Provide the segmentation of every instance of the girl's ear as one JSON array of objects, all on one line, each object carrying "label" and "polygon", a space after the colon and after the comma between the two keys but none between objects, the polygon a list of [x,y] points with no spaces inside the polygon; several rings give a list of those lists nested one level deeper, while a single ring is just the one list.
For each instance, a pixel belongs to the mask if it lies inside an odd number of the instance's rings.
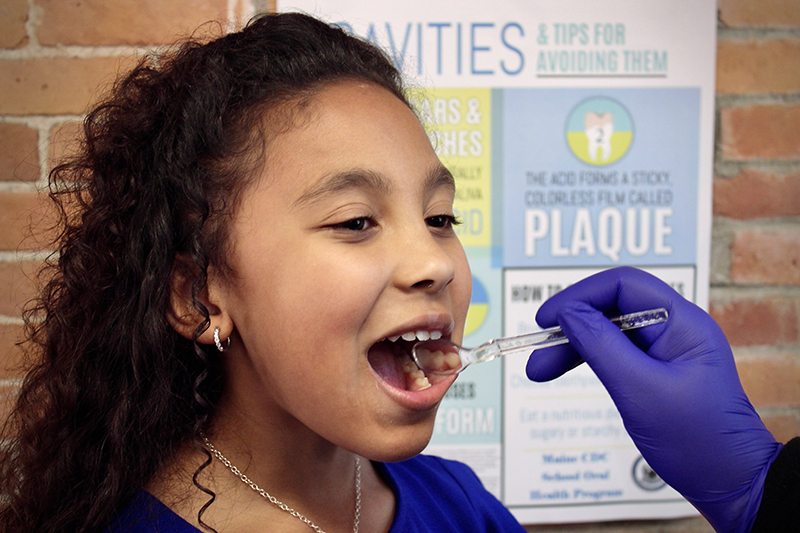
[{"label": "girl's ear", "polygon": [[[196,329],[204,320],[203,316],[194,304],[192,297],[192,286],[199,272],[198,268],[191,259],[184,255],[178,255],[175,260],[170,279],[170,304],[167,314],[167,319],[172,328],[182,336],[188,339],[193,339]],[[218,289],[219,275],[209,267],[208,277],[206,283],[197,296],[198,301],[205,306],[209,313],[210,325],[198,338],[197,342],[203,344],[214,344],[214,328],[219,328],[219,338],[226,339],[233,333],[233,324],[229,315],[224,311],[225,307]]]}]

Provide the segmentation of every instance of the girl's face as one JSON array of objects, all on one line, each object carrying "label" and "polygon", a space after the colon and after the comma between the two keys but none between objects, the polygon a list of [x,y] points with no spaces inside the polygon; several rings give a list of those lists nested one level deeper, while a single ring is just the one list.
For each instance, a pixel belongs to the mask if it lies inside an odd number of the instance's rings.
[{"label": "girl's face", "polygon": [[452,175],[440,164],[418,119],[401,101],[384,89],[368,83],[349,81],[332,84],[317,92],[308,107],[296,112],[294,125],[270,141],[264,175],[246,192],[231,227],[233,280],[220,285],[221,309],[228,314],[235,330],[230,351],[225,354],[228,376],[227,400],[256,425],[261,421],[290,435],[293,427],[306,436],[309,430],[332,443],[375,460],[399,460],[419,452],[429,441],[437,408],[454,377],[417,381],[405,361],[411,343],[386,339],[420,331],[433,332],[460,343],[471,292],[471,277],[464,251],[451,226],[454,191]]}]

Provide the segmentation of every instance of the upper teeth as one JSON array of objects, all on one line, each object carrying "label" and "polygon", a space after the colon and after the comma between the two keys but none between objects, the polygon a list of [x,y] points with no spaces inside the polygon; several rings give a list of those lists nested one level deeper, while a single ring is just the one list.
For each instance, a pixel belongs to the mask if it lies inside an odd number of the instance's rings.
[{"label": "upper teeth", "polygon": [[416,340],[420,341],[433,340],[439,340],[442,336],[442,332],[435,330],[432,331],[420,330],[418,331],[412,331],[402,334],[402,336],[394,336],[388,337],[388,341],[395,342],[401,338],[406,341],[412,341]]}]

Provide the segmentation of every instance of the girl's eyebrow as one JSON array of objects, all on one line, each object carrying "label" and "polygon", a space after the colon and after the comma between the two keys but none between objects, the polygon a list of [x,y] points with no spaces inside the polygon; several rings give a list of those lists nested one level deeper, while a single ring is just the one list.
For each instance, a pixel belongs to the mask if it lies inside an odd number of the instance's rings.
[{"label": "girl's eyebrow", "polygon": [[433,167],[429,170],[425,185],[426,191],[431,191],[440,187],[444,187],[450,189],[455,190],[455,180],[450,171],[443,165],[440,164]]},{"label": "girl's eyebrow", "polygon": [[293,203],[292,209],[313,203],[323,197],[337,194],[354,189],[365,189],[385,193],[390,192],[391,187],[388,181],[379,174],[370,170],[360,169],[353,169],[335,173],[324,177],[304,191],[302,195]]},{"label": "girl's eyebrow", "polygon": [[[391,192],[391,184],[381,174],[365,169],[353,169],[335,173],[325,177],[305,190],[301,196],[292,203],[292,210],[315,202],[324,197],[338,194],[355,189],[366,189],[386,194]],[[441,187],[455,190],[455,181],[450,171],[440,164],[432,167],[427,174],[424,185],[425,191],[431,191]]]}]

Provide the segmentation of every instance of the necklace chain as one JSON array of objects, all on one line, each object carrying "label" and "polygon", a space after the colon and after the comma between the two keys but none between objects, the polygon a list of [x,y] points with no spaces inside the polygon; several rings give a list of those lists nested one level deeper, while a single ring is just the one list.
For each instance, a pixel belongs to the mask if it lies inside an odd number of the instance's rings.
[{"label": "necklace chain", "polygon": [[[317,533],[326,533],[321,528],[308,518],[294,509],[279,500],[260,487],[250,479],[234,465],[207,439],[205,435],[201,435],[202,440],[210,452],[225,466],[244,483],[271,503],[280,509],[290,514],[307,525]],[[355,504],[353,533],[358,533],[360,520],[361,508],[361,469],[359,457],[355,457]]]}]

